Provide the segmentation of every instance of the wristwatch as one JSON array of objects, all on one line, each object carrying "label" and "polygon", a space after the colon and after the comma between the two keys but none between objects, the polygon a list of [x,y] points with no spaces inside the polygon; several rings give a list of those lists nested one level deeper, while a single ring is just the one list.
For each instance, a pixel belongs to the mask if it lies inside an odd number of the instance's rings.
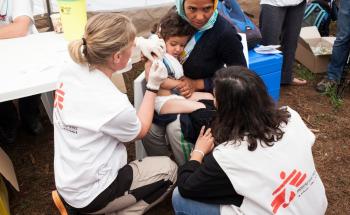
[{"label": "wristwatch", "polygon": [[146,90],[157,94],[158,92],[158,90],[152,89],[150,89],[150,88],[146,86]]}]

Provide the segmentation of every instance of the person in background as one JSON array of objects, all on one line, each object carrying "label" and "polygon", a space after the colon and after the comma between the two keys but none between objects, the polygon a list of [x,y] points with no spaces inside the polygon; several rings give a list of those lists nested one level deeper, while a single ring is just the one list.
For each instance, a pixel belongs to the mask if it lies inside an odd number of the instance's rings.
[{"label": "person in background", "polygon": [[[166,53],[163,59],[163,62],[167,68],[168,72],[168,79],[162,83],[155,101],[155,109],[158,114],[183,113],[190,113],[198,109],[207,107],[203,103],[197,101],[203,99],[209,100],[213,100],[213,97],[211,93],[203,92],[193,92],[191,96],[186,99],[186,98],[178,94],[177,86],[181,85],[181,80],[184,76],[182,65],[179,62],[182,53],[186,44],[195,32],[195,29],[178,15],[174,7],[163,17],[158,25],[156,32],[165,42],[166,46]],[[149,69],[151,65],[151,61],[147,61],[145,65],[146,79],[148,78]]]},{"label": "person in background", "polygon": [[[138,114],[126,96],[111,81],[112,74],[126,67],[134,48],[136,31],[134,25],[127,17],[114,13],[102,13],[92,17],[88,20],[83,38],[73,41],[69,45],[69,52],[73,61],[68,63],[62,70],[58,79],[53,115],[54,119],[54,143],[55,147],[54,164],[55,182],[57,190],[52,193],[54,201],[62,215],[68,210],[84,213],[104,214],[108,213],[129,214],[142,214],[159,202],[171,191],[176,181],[176,164],[167,157],[151,157],[127,163],[127,152],[124,144],[141,138],[146,135],[151,125],[154,111],[154,101],[160,85],[167,77],[166,68],[157,60],[153,59],[145,94]],[[163,55],[164,41],[136,38],[136,46],[140,48],[145,56],[152,56],[153,52],[160,59]]]},{"label": "person in background", "polygon": [[[212,79],[216,71],[224,66],[239,65],[247,66],[243,52],[243,47],[240,41],[240,37],[232,26],[222,17],[218,15],[217,6],[218,0],[175,0],[178,15],[196,29],[196,33],[186,45],[185,50],[181,58],[181,62],[183,66],[184,74],[181,84],[177,88],[182,96],[186,98],[190,97],[195,92],[207,92],[212,93]],[[187,160],[192,147],[192,143],[185,141],[180,122],[180,114],[176,114],[173,120],[165,126],[153,123],[148,135],[142,141],[148,155],[152,156],[159,155],[169,155],[169,144],[176,161],[180,166]]]},{"label": "person in background", "polygon": [[293,76],[293,67],[295,59],[295,54],[303,17],[306,4],[306,0],[291,0],[287,1],[283,0],[260,0],[261,8],[259,21],[259,25],[262,36],[262,45],[276,45],[281,44],[283,56],[283,60],[281,82],[282,85],[305,85],[307,81]]},{"label": "person in background", "polygon": [[344,69],[346,63],[349,56],[350,48],[350,1],[346,0],[341,0],[338,13],[337,28],[336,39],[334,43],[332,53],[331,60],[328,66],[328,70],[327,77],[320,81],[316,86],[316,90],[321,93],[325,92],[327,88],[337,86],[340,82]]},{"label": "person in background", "polygon": [[[23,37],[37,32],[34,23],[33,12],[33,2],[30,0],[0,0],[0,39],[5,39]],[[40,121],[40,95],[34,95],[28,97],[22,98],[18,100],[18,104],[19,114],[23,125],[29,132],[35,135],[39,134],[44,129]],[[15,143],[19,122],[17,110],[13,101],[0,102],[0,142],[6,144],[10,144]]]},{"label": "person in background", "polygon": [[177,187],[174,191],[172,201],[176,215],[197,215],[208,214],[212,215],[257,214],[261,215],[280,214],[311,214],[320,215],[325,213],[327,206],[327,200],[323,184],[316,170],[312,153],[312,147],[315,141],[315,136],[307,127],[298,113],[289,107],[278,108],[275,103],[270,97],[262,80],[254,73],[243,67],[234,66],[219,70],[215,75],[214,84],[214,99],[217,110],[217,115],[214,121],[212,128],[205,131],[203,126],[190,158],[183,166],[179,167]]}]

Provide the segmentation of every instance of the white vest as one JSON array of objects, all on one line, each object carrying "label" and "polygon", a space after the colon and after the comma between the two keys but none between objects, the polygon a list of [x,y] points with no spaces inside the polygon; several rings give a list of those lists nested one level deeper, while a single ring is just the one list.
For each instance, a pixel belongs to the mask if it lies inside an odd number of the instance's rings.
[{"label": "white vest", "polygon": [[261,0],[260,3],[261,4],[266,4],[279,7],[294,6],[298,5],[305,0]]},{"label": "white vest", "polygon": [[227,214],[268,215],[273,214],[290,215],[295,214],[320,215],[325,213],[327,206],[327,201],[324,187],[318,174],[315,168],[311,149],[315,139],[314,134],[306,127],[298,113],[288,107],[288,111],[292,114],[288,124],[282,128],[285,133],[282,139],[270,147],[258,145],[256,151],[248,151],[246,140],[234,145],[229,143],[220,145],[214,149],[213,155],[216,160],[228,177],[237,193],[244,197],[241,207],[237,207],[230,205],[221,206],[221,214]]}]

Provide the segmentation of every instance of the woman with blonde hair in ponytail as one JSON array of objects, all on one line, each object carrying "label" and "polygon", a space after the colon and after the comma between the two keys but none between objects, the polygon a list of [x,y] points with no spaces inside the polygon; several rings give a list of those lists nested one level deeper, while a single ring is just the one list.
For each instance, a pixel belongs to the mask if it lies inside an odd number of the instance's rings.
[{"label": "woman with blonde hair in ponytail", "polygon": [[69,52],[72,59],[64,68],[59,77],[54,106],[54,131],[55,153],[54,163],[55,179],[57,191],[53,191],[53,198],[62,215],[70,211],[81,213],[101,214],[118,212],[118,214],[142,214],[162,199],[171,191],[176,180],[177,165],[166,157],[153,157],[127,163],[127,152],[124,144],[143,137],[147,132],[151,125],[154,109],[154,102],[159,86],[167,76],[166,69],[154,57],[151,68],[145,96],[138,113],[130,103],[126,95],[119,91],[110,80],[113,73],[124,68],[127,64],[135,45],[148,57],[155,56],[162,57],[164,44],[158,39],[148,40],[141,38],[135,38],[136,32],[135,28],[128,18],[119,14],[108,13],[96,15],[88,20],[83,38],[69,43]]}]

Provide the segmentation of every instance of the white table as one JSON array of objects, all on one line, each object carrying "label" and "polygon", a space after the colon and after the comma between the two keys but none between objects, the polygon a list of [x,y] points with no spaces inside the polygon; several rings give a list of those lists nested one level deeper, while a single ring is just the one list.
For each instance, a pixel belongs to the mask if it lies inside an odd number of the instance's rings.
[{"label": "white table", "polygon": [[50,91],[54,90],[60,67],[67,59],[69,57],[67,53],[67,43],[64,39],[62,34],[58,34],[54,32],[49,32],[45,33],[40,33],[18,38],[0,40],[0,57],[1,61],[0,66],[0,102],[14,99]]},{"label": "white table", "polygon": [[50,120],[52,120],[52,104],[53,96],[50,91],[55,90],[56,82],[61,67],[64,62],[68,60],[69,56],[67,50],[67,41],[65,41],[62,34],[58,34],[54,32],[43,33],[33,34],[25,37],[9,39],[4,39],[0,40],[0,64],[1,68],[0,73],[0,102],[11,100],[41,93],[47,93],[42,95],[42,99]]}]

